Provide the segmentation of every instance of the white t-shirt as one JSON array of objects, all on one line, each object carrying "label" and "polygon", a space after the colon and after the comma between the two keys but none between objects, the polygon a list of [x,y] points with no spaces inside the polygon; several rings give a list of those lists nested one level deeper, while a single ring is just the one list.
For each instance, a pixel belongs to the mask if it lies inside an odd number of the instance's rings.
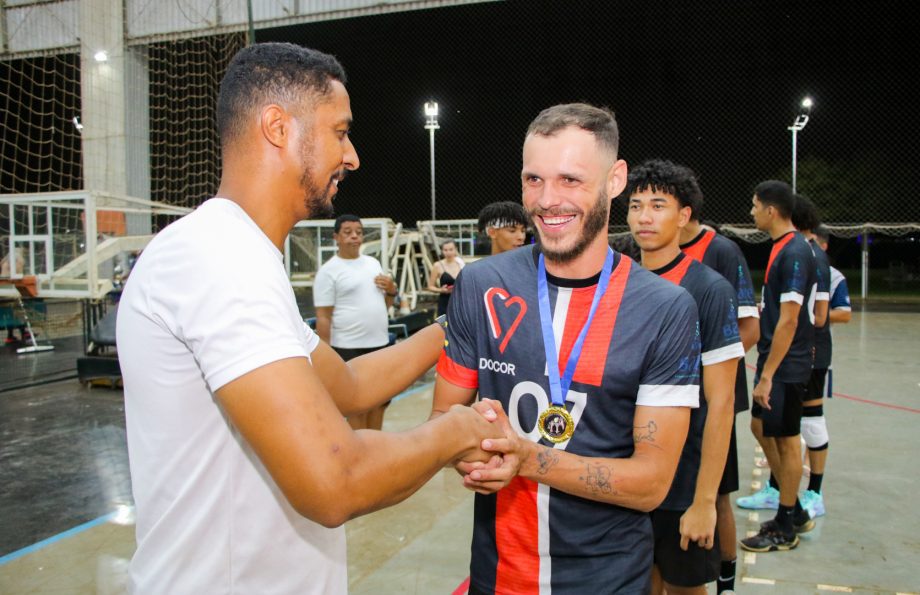
[{"label": "white t-shirt", "polygon": [[374,278],[383,272],[377,259],[361,254],[357,259],[343,259],[336,255],[324,264],[317,273],[313,289],[315,307],[334,307],[332,320],[330,345],[341,348],[372,348],[385,346],[388,342],[388,317],[384,294],[374,283]]},{"label": "white t-shirt", "polygon": [[236,203],[215,197],[158,234],[140,256],[121,298],[117,320],[117,345],[124,383],[128,449],[137,517],[137,549],[130,566],[129,588],[140,593],[199,594],[222,593],[346,593],[347,585],[344,528],[327,529],[299,515],[288,503],[278,486],[215,401],[214,390],[265,364],[291,357],[309,357],[319,340],[302,321],[279,251]]}]

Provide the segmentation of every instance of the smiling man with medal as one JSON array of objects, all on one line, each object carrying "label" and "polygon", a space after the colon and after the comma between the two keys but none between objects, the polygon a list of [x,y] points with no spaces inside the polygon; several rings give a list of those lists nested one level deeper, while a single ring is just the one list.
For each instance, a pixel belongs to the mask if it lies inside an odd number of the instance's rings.
[{"label": "smiling man with medal", "polygon": [[608,246],[607,233],[611,200],[625,189],[627,164],[617,158],[618,130],[612,111],[583,104],[568,104],[545,109],[529,126],[523,148],[522,201],[540,243],[471,263],[459,277],[450,303],[446,347],[439,362],[432,416],[436,416],[457,404],[470,404],[477,393],[492,400],[506,437],[483,441],[483,449],[497,454],[489,464],[456,463],[467,487],[477,491],[469,593],[643,593],[648,591],[652,556],[652,530],[647,512],[659,505],[670,487],[687,432],[690,410],[699,403],[699,345],[696,304],[684,290],[648,272]]}]

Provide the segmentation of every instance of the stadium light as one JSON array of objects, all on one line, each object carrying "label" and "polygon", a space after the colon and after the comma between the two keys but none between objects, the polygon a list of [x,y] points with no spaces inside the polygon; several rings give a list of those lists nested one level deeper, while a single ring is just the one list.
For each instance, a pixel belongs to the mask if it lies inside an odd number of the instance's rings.
[{"label": "stadium light", "polygon": [[437,119],[439,111],[437,102],[426,102],[424,106],[424,113],[426,117],[425,129],[429,130],[430,134],[430,157],[431,179],[431,219],[433,222],[436,218],[435,177],[435,130],[439,129],[439,125]]},{"label": "stadium light", "polygon": [[788,127],[792,135],[792,190],[796,193],[797,169],[797,133],[805,128],[808,122],[811,109],[814,103],[812,99],[806,96],[802,101],[798,115],[792,125]]},{"label": "stadium light", "polygon": [[108,58],[107,52],[103,50],[99,50],[94,54],[94,58],[96,62],[100,63],[107,62]]}]

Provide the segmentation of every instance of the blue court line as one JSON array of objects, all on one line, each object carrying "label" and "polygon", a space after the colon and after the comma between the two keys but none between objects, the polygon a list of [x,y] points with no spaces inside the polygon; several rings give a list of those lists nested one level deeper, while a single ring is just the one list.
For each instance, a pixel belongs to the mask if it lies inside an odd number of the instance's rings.
[{"label": "blue court line", "polygon": [[408,389],[404,391],[392,399],[394,402],[422,391],[427,390],[433,386],[435,382],[429,382],[414,388]]},{"label": "blue court line", "polygon": [[116,516],[117,512],[113,512],[75,527],[29,546],[0,557],[0,566],[43,548],[52,544],[97,526],[108,522]]},{"label": "blue court line", "polygon": [[[113,512],[58,534],[34,544],[0,557],[0,566],[43,548],[56,542],[110,521],[118,512]],[[419,386],[405,390],[394,398],[393,401],[397,401],[404,398],[429,389],[434,385],[433,381]]]}]

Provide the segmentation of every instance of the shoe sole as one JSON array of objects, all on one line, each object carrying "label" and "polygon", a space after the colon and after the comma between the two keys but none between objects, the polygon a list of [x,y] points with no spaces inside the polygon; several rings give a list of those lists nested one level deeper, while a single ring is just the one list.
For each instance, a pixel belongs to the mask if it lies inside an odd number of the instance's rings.
[{"label": "shoe sole", "polygon": [[797,534],[807,533],[814,529],[816,523],[814,519],[810,519],[806,522],[801,525],[795,525],[794,529]]},{"label": "shoe sole", "polygon": [[742,540],[739,544],[743,550],[759,553],[767,553],[775,551],[788,551],[796,548],[799,543],[799,539],[796,535],[791,543],[785,544],[771,544],[770,546],[762,548],[756,548],[746,545]]},{"label": "shoe sole", "polygon": [[758,506],[751,504],[743,504],[740,502],[736,501],[737,506],[744,509],[751,510],[778,510],[778,504],[774,505],[762,505]]}]

